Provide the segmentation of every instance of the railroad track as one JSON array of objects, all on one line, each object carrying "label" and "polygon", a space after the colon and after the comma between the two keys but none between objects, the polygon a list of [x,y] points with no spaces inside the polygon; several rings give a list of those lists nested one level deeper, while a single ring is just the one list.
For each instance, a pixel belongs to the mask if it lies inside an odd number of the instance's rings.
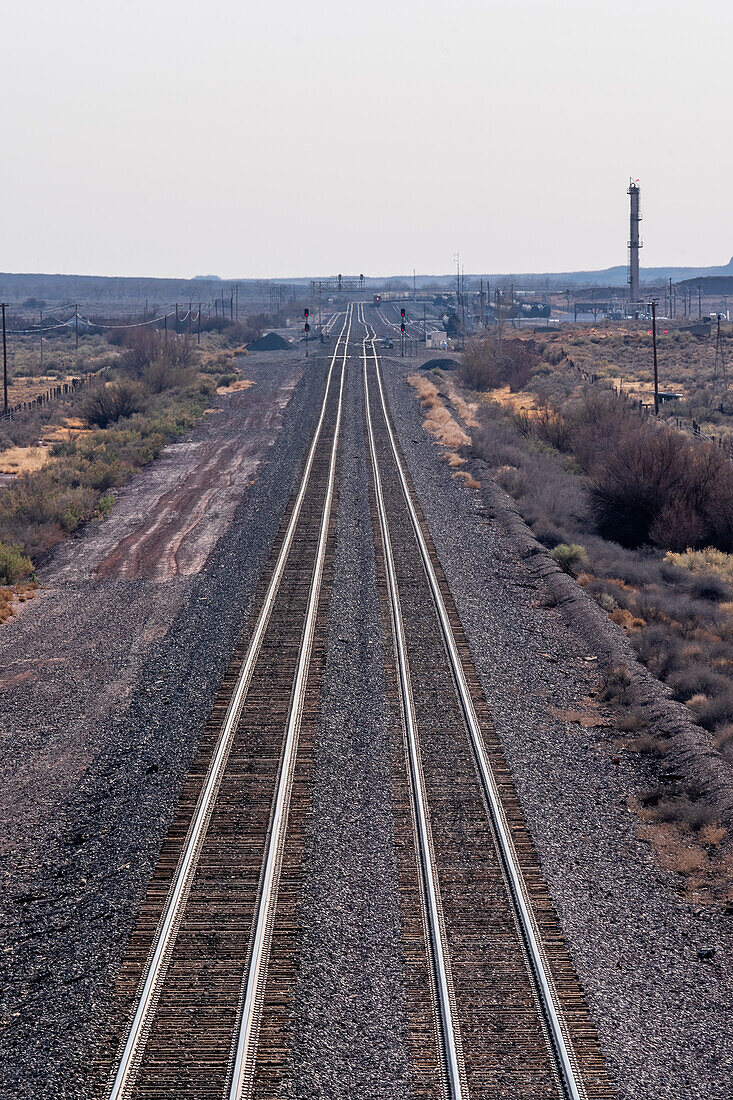
[{"label": "railroad track", "polygon": [[[414,834],[414,850],[408,854],[405,878],[409,892],[410,862],[414,860],[425,943],[426,966],[434,996],[435,1051],[443,1079],[438,1094],[457,1100],[470,1096],[562,1097],[571,1100],[611,1096],[589,1019],[536,860],[478,682],[465,639],[390,421],[373,329],[360,306],[359,319],[366,329],[362,344],[364,405],[390,630],[395,654],[395,689],[407,767],[410,813],[405,824]],[[425,1036],[425,1005],[418,1004],[416,1033]],[[501,965],[486,966],[498,943],[504,955]],[[418,950],[416,963],[418,988],[422,961]],[[491,935],[481,927],[490,912]],[[447,905],[441,900],[441,883],[446,884]],[[501,1050],[492,1041],[499,1030]]]},{"label": "railroad track", "polygon": [[[310,699],[310,724],[315,718],[311,665],[334,495],[343,392],[353,311],[349,306],[330,364],[322,407],[298,492],[285,518],[246,644],[234,657],[168,835],[120,977],[121,995],[138,985],[107,1093],[110,1100],[132,1097],[174,1097],[193,1090],[196,1095],[238,1098],[251,1093],[272,934],[282,885],[287,826],[294,792],[308,770],[308,739],[301,737],[304,713]],[[298,832],[297,813],[290,825]]]},{"label": "railroad track", "polygon": [[322,408],[298,489],[287,510],[244,639],[235,652],[164,845],[119,977],[118,992],[126,1011],[119,1048],[106,1067],[106,1100],[171,1100],[180,1096],[234,1100],[278,1096],[290,1057],[300,929],[298,906],[304,864],[314,742],[320,717],[320,683],[324,665],[342,403],[346,382],[363,388],[388,685],[393,712],[392,775],[407,999],[415,1097],[450,1100],[487,1097],[577,1100],[604,1100],[611,1096],[585,1008],[470,658],[470,654],[391,425],[373,329],[360,305],[348,307],[327,373]]}]

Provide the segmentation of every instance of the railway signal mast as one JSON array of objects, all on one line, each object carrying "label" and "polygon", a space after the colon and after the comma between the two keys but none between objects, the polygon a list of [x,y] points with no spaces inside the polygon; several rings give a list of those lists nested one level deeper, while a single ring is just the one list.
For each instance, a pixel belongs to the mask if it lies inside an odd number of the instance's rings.
[{"label": "railway signal mast", "polygon": [[406,311],[404,307],[401,310],[401,356],[404,357],[405,353],[405,343],[406,321],[405,322],[406,315]]},{"label": "railway signal mast", "polygon": [[309,316],[309,309],[305,307],[304,312],[305,322],[304,329],[305,333],[306,357],[308,357],[308,335],[310,331]]}]

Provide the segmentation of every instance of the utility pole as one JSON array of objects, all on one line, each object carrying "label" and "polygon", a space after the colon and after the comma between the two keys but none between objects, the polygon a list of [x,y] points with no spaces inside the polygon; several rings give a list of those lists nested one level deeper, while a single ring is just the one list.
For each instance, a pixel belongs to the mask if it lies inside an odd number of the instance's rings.
[{"label": "utility pole", "polygon": [[413,301],[416,301],[416,270],[417,269],[413,268]]},{"label": "utility pole", "polygon": [[701,286],[702,285],[698,284],[698,319],[702,319],[702,301]]},{"label": "utility pole", "polygon": [[234,291],[232,287],[230,294],[230,321],[234,321]]},{"label": "utility pole", "polygon": [[176,330],[176,335],[178,336],[180,331],[179,326],[179,307],[177,302],[175,306]]},{"label": "utility pole", "polygon": [[7,353],[6,330],[6,303],[2,303],[1,307],[2,311],[2,333],[3,355],[3,374],[4,396],[4,410],[7,414],[8,408],[8,389],[7,366]]},{"label": "utility pole", "polygon": [[190,340],[192,333],[192,303],[189,303],[188,320],[188,336]]},{"label": "utility pole", "polygon": [[78,303],[75,306],[75,346],[78,351],[79,341],[78,315]]},{"label": "utility pole", "polygon": [[669,315],[671,319],[674,315],[673,302],[673,287],[672,276],[669,279]]},{"label": "utility pole", "polygon": [[235,321],[239,322],[238,321],[239,315],[239,284],[237,283],[235,287]]},{"label": "utility pole", "polygon": [[44,311],[40,310],[40,362],[41,374],[43,374],[43,312]]},{"label": "utility pole", "polygon": [[198,306],[197,331],[197,344],[200,344],[201,328],[201,319],[202,305],[200,302]]},{"label": "utility pole", "polygon": [[718,365],[720,362],[723,384],[723,396],[727,398],[727,382],[725,358],[722,340],[721,327],[721,322],[722,316],[719,312],[717,315],[717,333],[716,340],[715,361],[713,382],[715,388],[717,383],[718,375]]},{"label": "utility pole", "polygon": [[427,343],[427,337],[426,314],[426,305],[424,302],[423,307],[423,341],[426,346]]},{"label": "utility pole", "polygon": [[651,302],[652,320],[653,351],[654,373],[654,410],[655,416],[658,416],[659,408],[658,366],[657,351],[656,320],[656,301]]}]

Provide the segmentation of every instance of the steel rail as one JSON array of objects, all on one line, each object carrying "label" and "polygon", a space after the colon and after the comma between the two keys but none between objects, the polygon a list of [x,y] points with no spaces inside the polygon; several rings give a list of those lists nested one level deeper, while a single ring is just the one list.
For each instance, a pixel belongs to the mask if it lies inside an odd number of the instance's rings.
[{"label": "steel rail", "polygon": [[367,332],[362,343],[364,391],[368,440],[387,577],[387,582],[399,675],[401,706],[405,729],[413,810],[417,829],[419,864],[430,953],[438,1005],[438,1020],[443,1054],[447,1100],[464,1100],[468,1095],[462,1070],[460,1034],[454,1012],[448,948],[445,943],[439,885],[434,867],[432,835],[420,752],[419,737],[412,693],[407,648],[391,542],[370,410],[367,359],[368,327],[361,314]]},{"label": "steel rail", "polygon": [[[287,529],[184,843],[182,851],[146,966],[145,977],[137,997],[107,1096],[108,1100],[125,1100],[133,1086],[226,766],[238,723],[296,531],[298,521],[309,482],[317,447],[321,435],[337,356],[344,334],[344,365],[348,348],[351,318],[347,313],[330,362],[324,399]],[[344,366],[342,365],[338,417],[340,418]]]},{"label": "steel rail", "polygon": [[374,341],[376,333],[368,321],[363,321],[372,331],[370,342],[381,406],[404,498],[408,509],[439,620],[446,650],[480,777],[496,840],[497,851],[509,889],[518,926],[525,948],[529,966],[555,1061],[560,1083],[567,1100],[587,1100],[587,1093],[574,1064],[570,1043],[564,1029],[554,983],[546,965],[528,893],[491,765],[486,752],[480,727],[451,624],[412,497],[403,463],[389,417],[377,352]]},{"label": "steel rail", "polygon": [[295,678],[290,702],[281,763],[267,840],[260,891],[249,955],[249,965],[244,986],[234,1050],[234,1060],[230,1084],[226,1094],[229,1100],[242,1100],[251,1094],[259,1030],[259,1018],[262,1006],[271,938],[278,896],[279,882],[297,750],[326,551],[335,480],[345,375],[353,306],[348,306],[348,329],[344,345],[338,404],[327,486],[316,554]]}]

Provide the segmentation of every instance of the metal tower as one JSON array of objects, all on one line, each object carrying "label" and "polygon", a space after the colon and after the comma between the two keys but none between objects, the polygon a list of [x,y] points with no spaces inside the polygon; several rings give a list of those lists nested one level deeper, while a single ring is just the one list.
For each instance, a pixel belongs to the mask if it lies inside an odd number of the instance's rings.
[{"label": "metal tower", "polygon": [[638,180],[630,180],[630,184],[627,192],[630,197],[630,238],[628,243],[629,253],[629,273],[628,280],[630,288],[630,300],[631,304],[640,302],[640,283],[639,250],[642,246],[640,238],[639,224],[641,220],[640,205],[640,189]]}]

